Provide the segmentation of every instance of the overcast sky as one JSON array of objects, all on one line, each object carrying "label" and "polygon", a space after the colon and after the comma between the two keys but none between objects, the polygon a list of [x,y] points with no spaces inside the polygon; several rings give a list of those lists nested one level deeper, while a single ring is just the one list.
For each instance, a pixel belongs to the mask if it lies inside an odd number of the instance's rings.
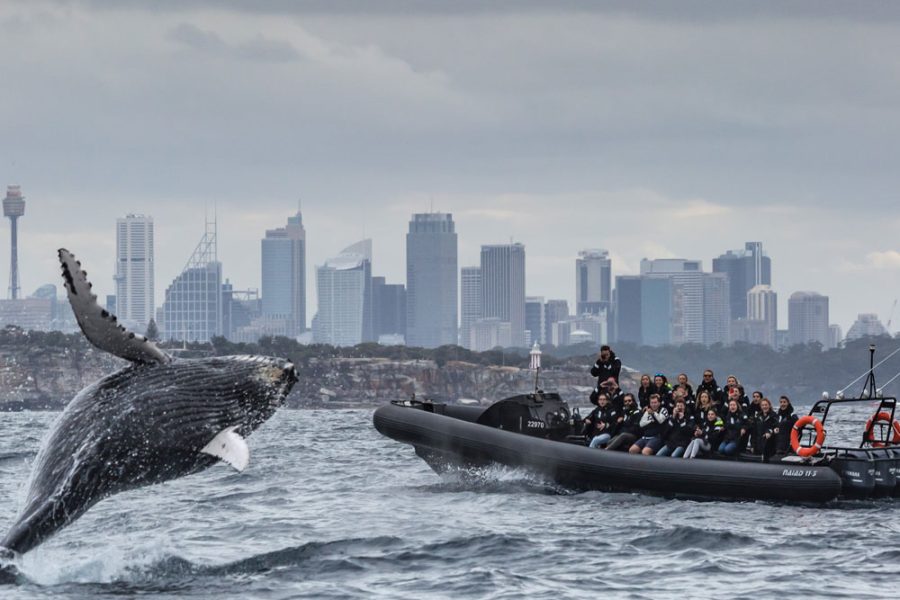
[{"label": "overcast sky", "polygon": [[[515,240],[527,245],[527,294],[574,299],[574,258],[583,247],[609,248],[615,275],[637,273],[641,257],[700,258],[709,271],[712,258],[749,240],[761,240],[773,260],[773,282],[780,299],[780,327],[787,327],[786,298],[796,290],[813,290],[831,296],[831,319],[846,330],[859,312],[875,312],[885,321],[900,284],[900,5],[880,2],[685,2],[537,3],[413,2],[175,1],[167,2],[6,0],[0,6],[0,182],[21,184],[29,204],[20,225],[21,281],[25,293],[59,279],[54,249],[65,245],[82,258],[100,294],[113,293],[114,219],[129,212],[151,214],[156,222],[157,304],[202,235],[205,210],[218,206],[220,260],[237,288],[259,288],[260,239],[265,229],[283,225],[301,198],[308,239],[309,319],[315,311],[314,266],[364,236],[374,238],[374,271],[392,282],[405,281],[405,234],[410,213],[436,209],[453,213],[459,236],[459,266],[477,264],[480,244]],[[8,283],[8,225],[2,224],[0,282]]]}]

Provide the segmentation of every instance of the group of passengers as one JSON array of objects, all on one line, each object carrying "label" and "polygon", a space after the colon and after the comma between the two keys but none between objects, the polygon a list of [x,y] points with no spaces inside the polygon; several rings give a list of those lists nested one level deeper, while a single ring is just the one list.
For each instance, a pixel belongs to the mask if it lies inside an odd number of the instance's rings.
[{"label": "group of passengers", "polygon": [[685,373],[677,375],[675,386],[671,385],[665,375],[658,373],[653,377],[642,375],[637,395],[623,392],[618,384],[621,362],[609,346],[603,346],[591,373],[598,378],[598,386],[591,395],[591,401],[596,407],[583,421],[583,431],[591,448],[626,451],[635,454],[680,457],[691,459],[715,454],[730,457],[749,451],[767,461],[774,455],[790,453],[790,431],[798,418],[787,396],[780,396],[778,410],[760,391],[755,391],[748,397],[736,376],[728,375],[724,388],[718,386],[712,370],[703,371],[702,381],[695,391]]}]

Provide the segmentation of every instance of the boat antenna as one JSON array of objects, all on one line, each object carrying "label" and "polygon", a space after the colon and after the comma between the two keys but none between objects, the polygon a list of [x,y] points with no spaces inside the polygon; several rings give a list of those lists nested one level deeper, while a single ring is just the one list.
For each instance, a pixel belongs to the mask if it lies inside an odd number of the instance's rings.
[{"label": "boat antenna", "polygon": [[875,344],[870,344],[869,348],[870,356],[870,366],[869,371],[863,386],[861,397],[865,396],[867,391],[869,398],[876,398],[876,387],[874,371],[874,357],[876,349]]},{"label": "boat antenna", "polygon": [[539,390],[539,378],[541,367],[541,353],[540,347],[537,341],[535,341],[530,352],[530,368],[535,371],[534,380],[534,391],[536,394]]}]

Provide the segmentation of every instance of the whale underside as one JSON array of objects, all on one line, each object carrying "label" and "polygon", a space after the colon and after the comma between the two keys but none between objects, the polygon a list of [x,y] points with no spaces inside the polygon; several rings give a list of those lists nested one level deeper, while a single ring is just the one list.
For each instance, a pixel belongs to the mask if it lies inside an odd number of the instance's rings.
[{"label": "whale underside", "polygon": [[223,430],[245,438],[274,412],[295,380],[293,368],[287,368],[284,360],[259,357],[223,357],[175,361],[162,365],[134,365],[110,375],[81,391],[64,410],[37,456],[24,509],[0,546],[23,554],[84,513],[97,501],[116,493],[181,477],[207,468],[220,459],[204,450]]}]

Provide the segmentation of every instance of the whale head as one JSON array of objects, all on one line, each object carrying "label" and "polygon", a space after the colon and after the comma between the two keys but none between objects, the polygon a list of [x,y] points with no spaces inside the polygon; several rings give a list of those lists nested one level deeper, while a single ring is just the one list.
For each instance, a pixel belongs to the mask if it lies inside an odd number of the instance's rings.
[{"label": "whale head", "polygon": [[220,365],[224,375],[232,379],[231,390],[225,389],[225,393],[236,393],[239,421],[234,424],[243,435],[249,434],[270,417],[285,401],[293,386],[298,380],[297,372],[292,362],[281,358],[262,356],[239,355],[220,357],[209,360]]}]

